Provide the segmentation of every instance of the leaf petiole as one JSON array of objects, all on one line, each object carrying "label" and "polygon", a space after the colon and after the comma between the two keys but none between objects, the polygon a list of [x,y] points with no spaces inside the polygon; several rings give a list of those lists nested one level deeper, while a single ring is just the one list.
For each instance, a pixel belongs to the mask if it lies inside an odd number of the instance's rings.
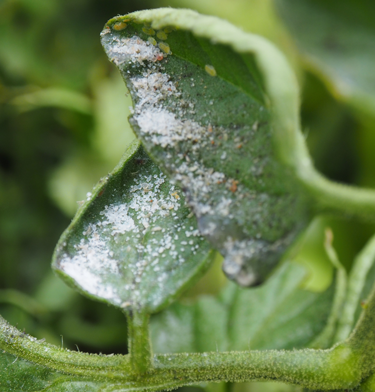
[{"label": "leaf petiole", "polygon": [[143,311],[132,310],[126,312],[126,315],[128,323],[128,347],[130,355],[130,359],[131,365],[134,371],[141,374],[153,369],[153,357],[149,333],[149,314]]}]

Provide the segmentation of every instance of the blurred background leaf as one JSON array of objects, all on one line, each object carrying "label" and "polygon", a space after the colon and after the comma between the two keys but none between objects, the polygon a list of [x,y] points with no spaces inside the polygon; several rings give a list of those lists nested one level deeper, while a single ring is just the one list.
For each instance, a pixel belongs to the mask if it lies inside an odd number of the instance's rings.
[{"label": "blurred background leaf", "polygon": [[[115,1],[86,0],[78,2],[71,0],[6,0],[0,2],[0,32],[2,36],[0,51],[0,311],[12,324],[52,343],[75,349],[77,344],[84,351],[126,352],[126,324],[121,313],[107,306],[93,303],[79,296],[53,275],[50,269],[50,260],[55,244],[77,209],[77,201],[84,199],[87,192],[116,165],[133,136],[127,120],[131,103],[119,75],[108,61],[100,45],[99,34],[105,22],[117,13],[124,13],[151,6],[149,1]],[[104,328],[109,330],[108,339],[102,339]]]},{"label": "blurred background leaf", "polygon": [[[108,61],[100,45],[99,34],[105,22],[113,16],[141,9],[163,6],[186,7],[225,18],[247,30],[265,36],[276,44],[287,56],[297,73],[302,89],[302,125],[316,167],[331,179],[363,186],[375,187],[375,124],[371,117],[353,109],[337,96],[321,74],[302,61],[294,42],[300,31],[289,31],[280,18],[272,0],[104,0],[0,0],[0,312],[9,322],[32,335],[58,345],[81,351],[111,353],[126,353],[126,325],[123,315],[113,308],[85,299],[66,286],[50,272],[50,261],[55,244],[77,209],[77,201],[83,199],[98,180],[112,169],[133,137],[127,121],[131,103],[118,73]],[[295,249],[293,259],[307,268],[308,274],[303,283],[304,289],[320,294],[331,285],[333,270],[323,248],[324,230],[329,226],[334,234],[334,246],[345,268],[349,271],[354,257],[374,231],[373,225],[332,217],[318,217],[311,225],[304,239]],[[209,303],[227,282],[220,271],[220,257],[213,268],[185,297],[197,302],[204,295],[203,303]],[[289,391],[295,388],[274,383],[254,383],[190,387],[185,390],[218,389],[222,392],[273,391]],[[367,293],[375,275],[372,269],[362,296]],[[354,7],[360,7],[360,2],[352,2]]]},{"label": "blurred background leaf", "polygon": [[364,0],[357,2],[350,0],[342,0],[338,6],[336,0],[307,0],[303,1],[289,0],[276,0],[277,8],[299,49],[302,58],[307,68],[311,68],[313,72],[318,74],[331,90],[335,96],[351,105],[360,114],[375,117],[375,78],[373,70],[373,66],[375,59],[375,48],[373,43],[375,38],[375,26],[372,15],[375,11],[375,3],[371,0]]},{"label": "blurred background leaf", "polygon": [[271,349],[289,349],[305,347],[321,333],[326,324],[331,308],[333,297],[333,284],[322,292],[313,292],[300,288],[306,276],[306,269],[295,263],[284,263],[262,287],[244,289],[230,282],[219,297],[204,296],[192,304],[175,303],[165,310],[152,318],[151,327],[151,333],[154,349],[157,353],[180,352],[241,351]]}]

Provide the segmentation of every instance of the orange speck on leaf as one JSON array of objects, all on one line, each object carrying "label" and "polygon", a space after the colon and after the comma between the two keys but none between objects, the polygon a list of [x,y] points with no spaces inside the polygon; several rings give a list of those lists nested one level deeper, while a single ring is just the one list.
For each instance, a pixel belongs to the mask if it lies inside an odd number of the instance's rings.
[{"label": "orange speck on leaf", "polygon": [[117,31],[120,31],[126,28],[127,26],[127,24],[123,21],[119,22],[118,22],[113,25],[113,29]]},{"label": "orange speck on leaf", "polygon": [[237,190],[237,184],[240,182],[236,180],[233,180],[231,185],[229,189],[230,189],[231,192],[235,193]]},{"label": "orange speck on leaf", "polygon": [[176,190],[175,192],[170,195],[173,196],[177,199],[179,199],[180,198]]},{"label": "orange speck on leaf", "polygon": [[362,300],[360,304],[363,309],[366,309],[368,305],[367,302],[368,301]]}]

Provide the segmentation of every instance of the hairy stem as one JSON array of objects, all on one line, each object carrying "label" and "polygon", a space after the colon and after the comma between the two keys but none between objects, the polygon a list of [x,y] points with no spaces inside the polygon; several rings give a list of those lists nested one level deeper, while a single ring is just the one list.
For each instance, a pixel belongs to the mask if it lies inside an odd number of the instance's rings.
[{"label": "hairy stem", "polygon": [[100,376],[108,377],[108,375],[115,377],[123,377],[124,372],[131,373],[131,368],[128,356],[114,356],[108,357],[97,355],[92,355],[74,351],[65,350],[47,343],[38,340],[21,332],[9,324],[0,316],[0,349],[10,354],[64,373],[77,375],[88,376],[95,380]]},{"label": "hairy stem", "polygon": [[153,365],[151,344],[149,334],[149,315],[145,313],[134,310],[126,313],[128,324],[128,348],[130,355],[131,364],[134,371],[141,374],[146,372],[151,369]]},{"label": "hairy stem", "polygon": [[160,390],[166,388],[170,389],[178,386],[194,384],[198,382],[241,382],[257,380],[276,380],[322,390],[352,388],[359,384],[363,377],[361,356],[354,347],[347,344],[340,345],[330,350],[308,350],[280,351],[272,350],[262,351],[210,353],[153,355],[154,366],[143,374],[133,370],[129,356],[105,356],[91,355],[60,349],[27,336],[7,324],[4,320],[0,318],[0,348],[14,355],[68,374],[80,376],[96,381],[120,384],[127,387]]}]

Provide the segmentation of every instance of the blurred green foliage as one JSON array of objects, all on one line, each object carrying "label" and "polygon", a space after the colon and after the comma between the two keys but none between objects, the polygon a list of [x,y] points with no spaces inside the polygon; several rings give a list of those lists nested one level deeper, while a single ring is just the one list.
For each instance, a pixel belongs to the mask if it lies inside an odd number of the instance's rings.
[{"label": "blurred green foliage", "polygon": [[[107,59],[100,45],[99,34],[105,22],[116,14],[124,14],[135,10],[163,6],[186,7],[225,18],[249,31],[263,35],[274,42],[288,57],[296,71],[302,86],[302,121],[309,148],[318,169],[333,180],[370,187],[375,187],[375,123],[367,116],[363,116],[334,94],[315,70],[299,57],[293,40],[278,17],[271,0],[136,0],[80,0],[0,0],[0,306],[0,313],[12,324],[32,335],[58,345],[90,352],[126,352],[126,328],[123,315],[115,309],[87,300],[68,288],[50,272],[50,261],[55,244],[75,212],[77,204],[100,178],[113,168],[134,136],[127,122],[131,101],[117,72]],[[318,217],[310,227],[305,242],[295,258],[311,270],[310,278],[305,282],[305,289],[320,291],[328,287],[332,278],[332,269],[323,247],[325,227],[331,227],[335,236],[334,244],[342,263],[349,270],[353,259],[374,230],[370,225],[332,217]],[[189,298],[218,291],[224,280],[217,268],[209,273],[218,281],[217,285],[204,281],[188,293]],[[258,386],[254,390],[267,390]]]},{"label": "blurred green foliage", "polygon": [[[133,135],[127,122],[131,101],[125,94],[124,85],[117,73],[108,61],[100,45],[99,34],[106,20],[118,13],[124,13],[149,6],[149,2],[111,1],[35,0],[12,0],[0,2],[0,150],[0,312],[12,323],[34,335],[60,345],[62,334],[65,346],[75,348],[75,344],[88,351],[126,352],[126,330],[122,314],[106,306],[92,303],[69,289],[50,272],[50,260],[55,244],[77,209],[77,201],[82,200],[98,179],[114,167]],[[103,329],[110,332],[103,341]]]}]

